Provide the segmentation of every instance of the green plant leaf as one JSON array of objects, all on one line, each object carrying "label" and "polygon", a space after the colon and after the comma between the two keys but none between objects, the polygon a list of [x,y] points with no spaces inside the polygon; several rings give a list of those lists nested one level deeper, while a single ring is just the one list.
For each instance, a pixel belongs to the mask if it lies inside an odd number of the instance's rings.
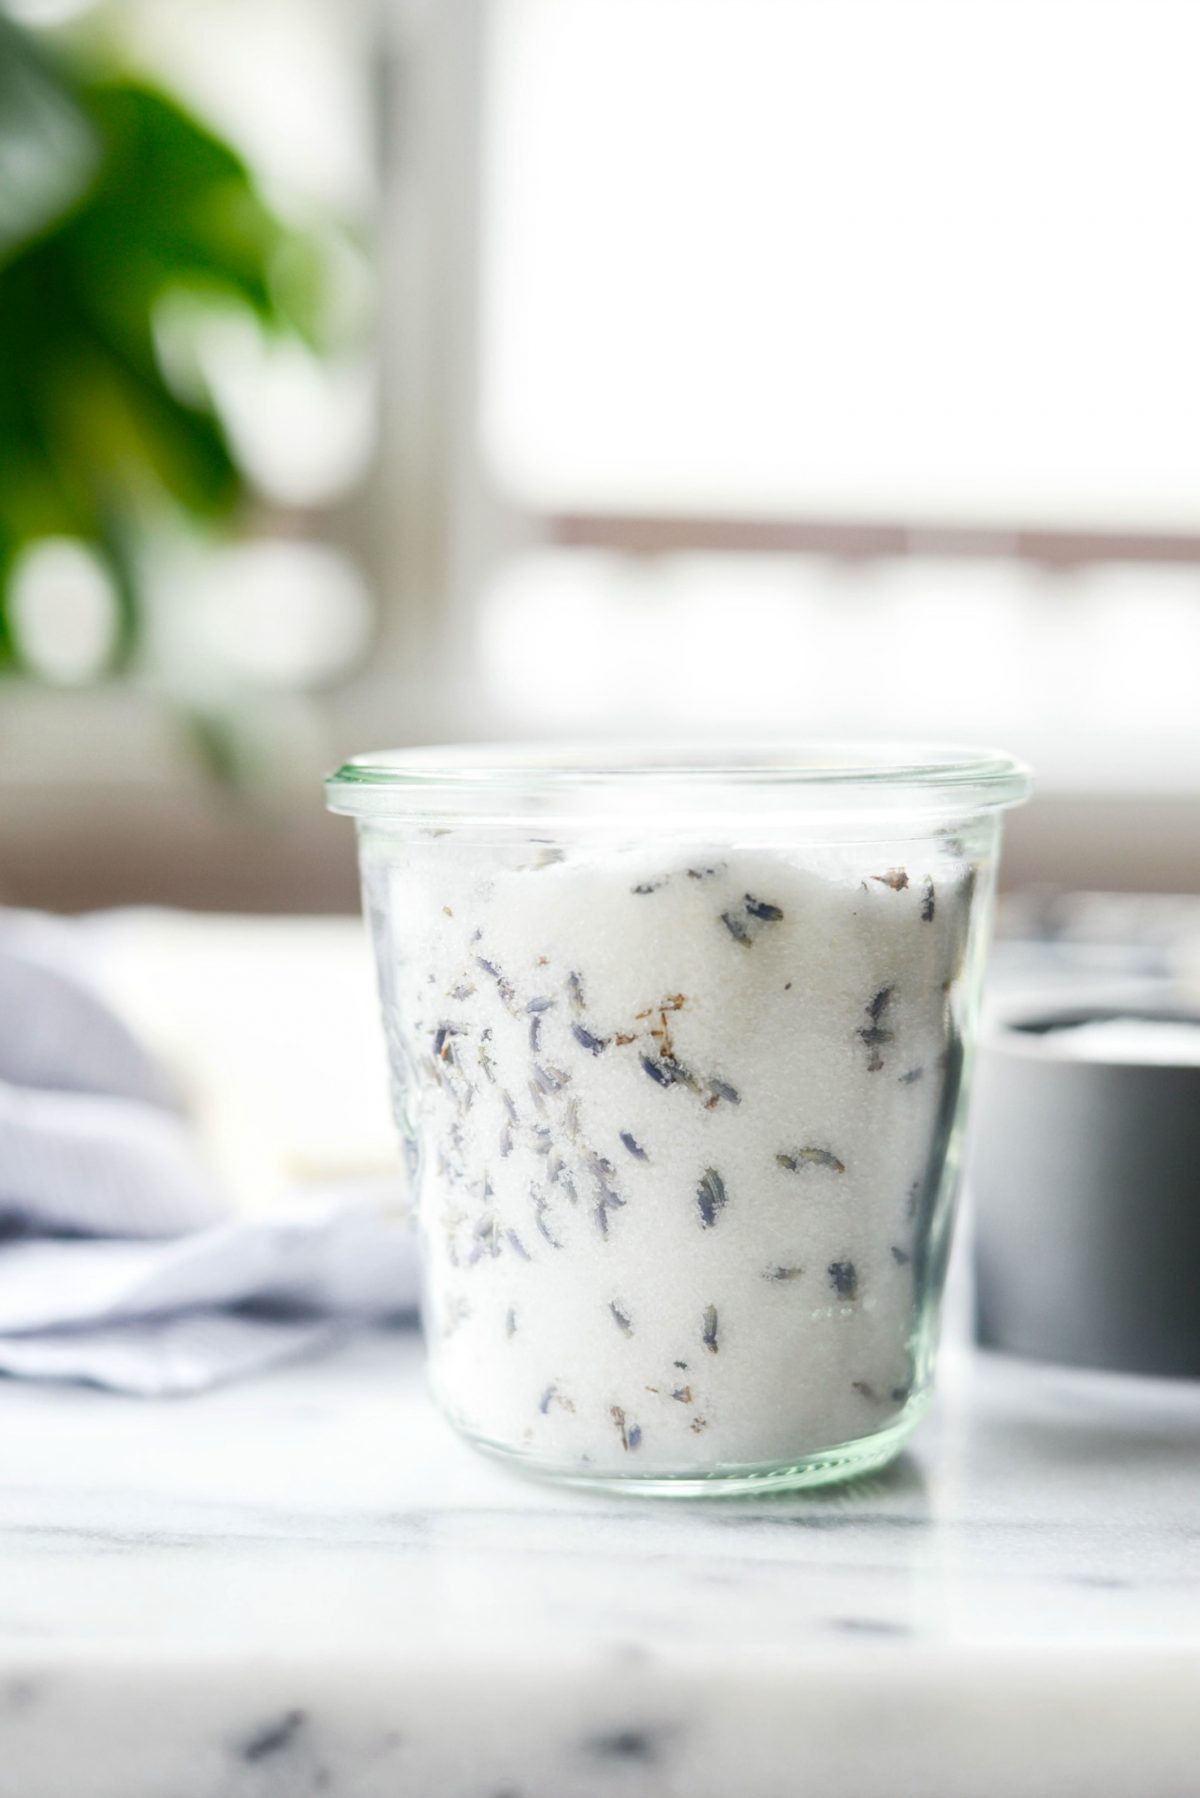
[{"label": "green plant leaf", "polygon": [[0,18],[0,668],[19,662],[20,649],[5,602],[8,575],[25,545],[52,534],[78,538],[95,546],[110,569],[122,613],[115,661],[128,660],[136,645],[141,608],[137,545],[148,520],[168,506],[202,521],[230,516],[244,496],[245,483],[218,411],[205,391],[175,392],[160,362],[155,324],[168,297],[183,295],[204,306],[243,307],[266,329],[312,335],[320,309],[320,255],[315,242],[289,229],[266,203],[241,157],[169,96],[121,75],[76,74],[51,60],[15,25]]}]

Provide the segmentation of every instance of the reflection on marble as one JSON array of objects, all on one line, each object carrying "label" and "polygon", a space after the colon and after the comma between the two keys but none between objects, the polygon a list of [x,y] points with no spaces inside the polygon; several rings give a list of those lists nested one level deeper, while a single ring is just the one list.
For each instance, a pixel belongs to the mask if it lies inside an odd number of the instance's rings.
[{"label": "reflection on marble", "polygon": [[84,1391],[0,1385],[0,1798],[719,1798],[789,1798],[799,1793],[926,1798],[1191,1798],[1200,1777],[1200,1387],[1056,1371],[989,1358],[951,1359],[933,1417],[894,1468],[854,1487],[716,1503],[608,1499],[535,1485],[473,1456],[424,1401],[415,1340],[392,1335],[198,1399],[155,1405]]}]

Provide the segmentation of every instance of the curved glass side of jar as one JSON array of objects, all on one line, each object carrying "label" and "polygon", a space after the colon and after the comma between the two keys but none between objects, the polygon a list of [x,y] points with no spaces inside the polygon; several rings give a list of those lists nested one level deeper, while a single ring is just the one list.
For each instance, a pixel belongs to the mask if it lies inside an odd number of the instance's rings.
[{"label": "curved glass side of jar", "polygon": [[958,1152],[999,835],[999,814],[982,811],[952,829],[890,823],[887,841],[755,843],[752,824],[732,841],[706,832],[623,848],[576,826],[558,838],[527,829],[360,819],[360,847],[400,1128],[419,1205],[428,1361],[434,1393],[451,1421],[478,1445],[558,1478],[682,1494],[822,1483],[882,1464],[919,1419],[930,1389],[958,1178]]}]

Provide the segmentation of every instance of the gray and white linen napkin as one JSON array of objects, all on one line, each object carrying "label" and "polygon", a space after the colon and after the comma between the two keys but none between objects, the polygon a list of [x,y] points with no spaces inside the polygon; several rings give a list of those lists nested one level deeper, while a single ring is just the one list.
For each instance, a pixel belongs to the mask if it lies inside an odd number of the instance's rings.
[{"label": "gray and white linen napkin", "polygon": [[364,1321],[412,1315],[416,1300],[416,1246],[376,1193],[357,1187],[325,1190],[253,1218],[238,1217],[180,1109],[167,1077],[88,980],[86,934],[69,922],[0,910],[0,1374],[82,1380],[141,1395],[194,1392],[288,1357],[322,1348]]}]

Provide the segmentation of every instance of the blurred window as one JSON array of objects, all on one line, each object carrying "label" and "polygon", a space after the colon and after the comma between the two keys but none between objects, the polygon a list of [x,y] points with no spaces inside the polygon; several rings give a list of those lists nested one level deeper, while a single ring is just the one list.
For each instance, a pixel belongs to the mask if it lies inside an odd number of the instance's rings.
[{"label": "blurred window", "polygon": [[492,32],[483,414],[485,443],[500,483],[537,508],[673,512],[1200,532],[1199,236],[1190,223],[1200,143],[1200,10],[1192,0],[563,0],[495,0]]},{"label": "blurred window", "polygon": [[1200,774],[1200,739],[1189,679],[1200,645],[1200,245],[1189,221],[1200,125],[1192,87],[1200,56],[1200,10],[1189,0],[594,0],[492,0],[485,11],[477,479],[504,521],[483,564],[476,665],[492,704],[514,728],[591,729],[615,722],[1001,735],[1067,781],[1157,780],[1167,760],[1189,780]]}]

